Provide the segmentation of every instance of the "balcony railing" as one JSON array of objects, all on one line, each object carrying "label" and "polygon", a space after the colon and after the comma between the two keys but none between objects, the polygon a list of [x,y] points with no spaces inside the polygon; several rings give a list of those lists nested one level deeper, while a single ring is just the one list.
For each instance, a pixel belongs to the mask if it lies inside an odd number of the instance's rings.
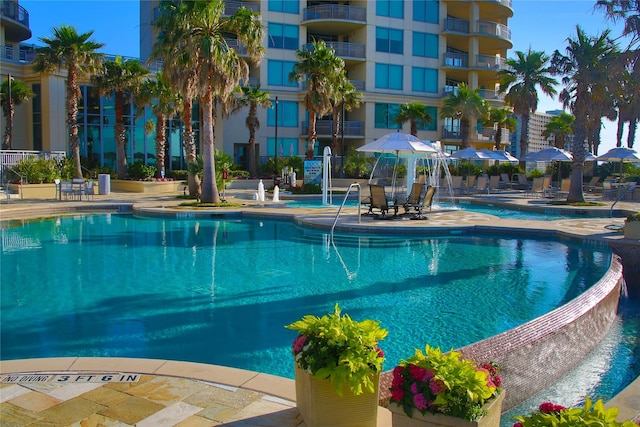
[{"label": "balcony railing", "polygon": [[17,0],[2,0],[2,8],[0,9],[3,17],[6,17],[18,22],[24,26],[28,28],[29,26],[29,14],[27,10],[23,7],[18,4]]},{"label": "balcony railing", "polygon": [[479,93],[482,97],[483,99],[490,100],[496,100],[500,101],[504,100],[504,94],[499,92],[498,90],[483,89],[479,89]]},{"label": "balcony railing", "polygon": [[480,20],[476,23],[477,25],[477,29],[476,33],[483,34],[487,34],[495,36],[509,40],[511,39],[511,30],[505,25],[489,21]]},{"label": "balcony railing", "polygon": [[[364,123],[360,121],[344,121],[344,136],[364,136]],[[316,133],[319,135],[329,136],[332,135],[333,129],[333,120],[318,120],[316,123]],[[302,134],[308,134],[309,125],[308,121],[303,121],[301,128]],[[339,133],[342,135],[342,132]]]},{"label": "balcony railing", "polygon": [[447,139],[460,139],[461,137],[461,131],[460,129],[456,127],[457,128],[443,128],[442,133],[442,138]]},{"label": "balcony railing", "polygon": [[245,8],[255,12],[260,12],[260,4],[252,2],[232,1],[225,1],[225,9],[223,14],[226,16],[230,16],[236,13],[240,8],[244,6]]},{"label": "balcony railing", "polygon": [[443,65],[448,67],[465,68],[469,68],[469,56],[468,54],[449,52],[443,53]]},{"label": "balcony railing", "polygon": [[495,70],[506,69],[507,67],[505,58],[489,55],[480,55],[482,54],[476,56],[476,67],[479,68]]},{"label": "balcony railing", "polygon": [[470,32],[470,23],[468,20],[464,20],[456,18],[446,18],[444,22],[444,31],[451,32],[456,32],[460,33],[469,34]]},{"label": "balcony railing", "polygon": [[[351,82],[354,86],[357,91],[364,91],[365,89],[365,82],[360,80],[350,80]],[[305,79],[302,83],[301,88],[304,92],[306,89],[306,80]]]},{"label": "balcony railing", "polygon": [[303,12],[303,21],[318,20],[340,20],[361,22],[366,24],[366,8],[362,7],[352,6],[337,4],[328,4],[324,5],[318,5],[305,8]]},{"label": "balcony railing", "polygon": [[[325,44],[329,47],[334,49],[336,56],[343,58],[350,58],[365,59],[365,45],[361,44],[341,42],[328,42]],[[314,44],[308,43],[303,46],[303,51],[311,51]]]},{"label": "balcony railing", "polygon": [[3,47],[0,51],[2,60],[14,61],[25,62],[33,62],[35,58],[35,52],[33,48],[24,49],[21,47],[20,49],[16,49],[12,46],[8,45]]},{"label": "balcony railing", "polygon": [[4,174],[7,169],[12,167],[26,159],[33,158],[51,159],[64,160],[66,153],[65,151],[43,151],[21,150],[0,150],[0,179],[3,183],[5,178]]},{"label": "balcony railing", "polygon": [[225,39],[229,47],[233,48],[238,54],[242,56],[246,56],[247,54],[247,50],[246,46],[239,41],[240,40],[227,38]]}]

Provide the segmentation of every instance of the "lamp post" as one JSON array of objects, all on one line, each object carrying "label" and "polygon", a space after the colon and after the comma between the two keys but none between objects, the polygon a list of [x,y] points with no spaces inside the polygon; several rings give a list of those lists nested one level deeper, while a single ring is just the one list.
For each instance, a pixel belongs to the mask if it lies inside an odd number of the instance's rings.
[{"label": "lamp post", "polygon": [[274,144],[275,150],[275,167],[274,188],[277,184],[278,174],[278,98],[276,95],[275,100],[275,146]]},{"label": "lamp post", "polygon": [[[10,73],[8,73],[8,107],[9,117],[7,118],[11,123],[6,124],[12,128],[13,121],[12,107],[12,96],[11,83],[13,78],[12,77]],[[11,150],[12,148],[12,138],[10,138],[8,142],[8,149]]]}]

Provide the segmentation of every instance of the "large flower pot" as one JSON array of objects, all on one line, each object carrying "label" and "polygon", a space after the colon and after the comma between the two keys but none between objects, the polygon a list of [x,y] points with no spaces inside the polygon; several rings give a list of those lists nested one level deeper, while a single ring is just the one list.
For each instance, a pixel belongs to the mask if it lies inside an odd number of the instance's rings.
[{"label": "large flower pot", "polygon": [[624,231],[624,236],[625,238],[634,239],[640,239],[640,221],[627,221],[625,222]]},{"label": "large flower pot", "polygon": [[487,402],[484,406],[488,413],[483,417],[476,421],[471,421],[460,418],[439,414],[434,414],[428,413],[424,415],[415,409],[413,410],[411,418],[406,415],[402,407],[395,403],[391,402],[388,409],[392,412],[392,426],[395,427],[499,427],[501,418],[502,404],[506,393],[503,390],[499,395]]},{"label": "large flower pot", "polygon": [[343,389],[343,396],[339,396],[334,387],[328,380],[314,378],[307,372],[295,366],[296,403],[299,411],[302,416],[307,427],[376,427],[377,422],[379,374],[375,375],[374,381],[376,393],[365,392],[359,395],[354,395],[346,385]]}]

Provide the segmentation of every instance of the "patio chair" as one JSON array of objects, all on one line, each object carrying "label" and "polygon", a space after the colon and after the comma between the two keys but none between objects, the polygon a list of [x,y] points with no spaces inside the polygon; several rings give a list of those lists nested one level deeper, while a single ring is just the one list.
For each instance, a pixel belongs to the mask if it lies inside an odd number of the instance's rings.
[{"label": "patio chair", "polygon": [[500,188],[500,176],[496,175],[489,177],[489,182],[487,190],[487,194],[493,191],[499,192]]},{"label": "patio chair", "polygon": [[422,198],[423,184],[419,183],[413,183],[409,194],[406,201],[402,205],[404,209],[406,215],[412,209],[418,210],[418,208],[422,203]]},{"label": "patio chair", "polygon": [[553,195],[557,198],[560,198],[568,196],[570,190],[571,180],[570,178],[564,178],[566,179],[562,179],[560,187],[558,191]]},{"label": "patio chair", "polygon": [[[372,215],[376,218],[389,219],[397,216],[399,206],[396,204],[395,200],[389,203],[383,185],[373,184],[369,184],[370,192],[369,211],[366,213]],[[394,213],[392,217],[388,215],[390,209],[393,209]],[[380,213],[376,213],[377,210]]]},{"label": "patio chair", "polygon": [[93,198],[95,194],[95,188],[94,181],[90,180],[86,182],[84,186],[80,189],[81,197],[81,199],[83,195],[88,199],[86,200],[93,199]]},{"label": "patio chair", "polygon": [[499,188],[511,189],[512,187],[512,183],[507,173],[504,173],[500,174],[500,179]]},{"label": "patio chair", "polygon": [[489,181],[488,176],[484,175],[477,178],[474,193],[488,193],[488,189]]},{"label": "patio chair", "polygon": [[474,191],[476,183],[477,177],[476,175],[469,175],[471,176],[467,176],[463,190],[464,194],[470,194]]},{"label": "patio chair", "polygon": [[517,174],[517,177],[518,181],[516,185],[517,189],[523,190],[527,191],[526,190],[530,189],[531,186],[527,179],[525,174]]},{"label": "patio chair", "polygon": [[533,179],[532,187],[526,190],[525,191],[524,195],[525,197],[532,196],[530,197],[538,196],[542,196],[545,194],[544,187],[544,178],[542,177],[538,177]]},{"label": "patio chair", "polygon": [[613,186],[614,181],[610,180],[605,180],[602,184],[602,198],[606,200],[610,200],[615,198],[616,194],[616,190]]},{"label": "patio chair", "polygon": [[73,183],[70,181],[61,181],[59,185],[60,187],[60,194],[59,196],[60,200],[63,196],[66,199],[70,198],[68,197],[74,198],[75,194],[73,187]]},{"label": "patio chair", "polygon": [[436,187],[432,186],[427,186],[427,188],[424,197],[422,197],[422,189],[423,185],[418,183],[413,183],[412,190],[406,202],[403,206],[405,210],[405,214],[408,214],[411,209],[415,211],[414,215],[410,219],[414,220],[421,219],[427,219],[423,213],[423,208],[429,207],[430,212],[434,195],[436,191]]},{"label": "patio chair", "polygon": [[598,185],[600,178],[599,176],[593,176],[590,181],[586,184],[583,187],[585,191],[590,192],[595,192],[602,189],[600,188],[602,187],[598,186]]},{"label": "patio chair", "polygon": [[550,175],[545,175],[543,178],[543,186],[542,195],[543,197],[547,197],[552,195],[552,176]]},{"label": "patio chair", "polygon": [[461,176],[451,176],[451,189],[454,195],[456,194],[461,195],[463,190],[463,177]]}]

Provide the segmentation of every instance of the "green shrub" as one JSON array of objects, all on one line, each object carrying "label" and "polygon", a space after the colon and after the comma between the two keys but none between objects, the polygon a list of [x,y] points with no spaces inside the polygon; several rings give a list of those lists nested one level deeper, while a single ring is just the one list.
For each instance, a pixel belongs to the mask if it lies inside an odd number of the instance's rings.
[{"label": "green shrub", "polygon": [[168,170],[170,171],[166,171],[166,177],[169,178],[176,180],[187,180],[188,176],[188,171],[186,170]]},{"label": "green shrub", "polygon": [[532,169],[527,177],[530,181],[531,180],[535,178],[543,177],[544,176],[543,172],[538,169]]},{"label": "green shrub", "polygon": [[58,161],[54,159],[49,159],[30,157],[31,158],[26,158],[14,166],[9,171],[9,181],[19,181],[21,177],[26,180],[27,183],[37,184],[44,183],[53,183],[55,179],[57,179],[61,177],[59,165]]},{"label": "green shrub", "polygon": [[132,164],[128,165],[128,174],[131,179],[140,180],[149,180],[155,176],[157,169],[155,166],[150,165],[146,165],[141,162],[135,162]]}]

